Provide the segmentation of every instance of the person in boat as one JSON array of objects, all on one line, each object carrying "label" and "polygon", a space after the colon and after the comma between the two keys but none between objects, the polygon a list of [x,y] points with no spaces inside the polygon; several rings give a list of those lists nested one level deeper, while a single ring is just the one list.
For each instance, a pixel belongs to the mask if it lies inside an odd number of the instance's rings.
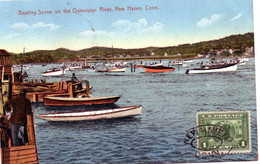
[{"label": "person in boat", "polygon": [[72,73],[72,75],[71,80],[73,84],[78,83],[79,83],[77,86],[77,90],[82,90],[83,88],[82,89],[82,84],[78,79],[75,74],[76,73]]},{"label": "person in boat", "polygon": [[33,117],[33,113],[32,111],[31,104],[30,100],[25,97],[26,95],[26,91],[24,90],[22,90],[18,96],[13,99],[9,100],[5,105],[5,111],[10,112],[11,110],[11,105],[13,108],[12,113],[10,117],[9,121],[11,125],[12,144],[13,146],[17,146],[24,145],[26,140],[27,142],[28,140],[27,136],[26,131],[27,117]]},{"label": "person in boat", "polygon": [[205,67],[203,63],[203,61],[201,61],[200,67],[203,68]]},{"label": "person in boat", "polygon": [[72,73],[71,81],[74,83],[76,83],[80,82],[76,76],[75,73]]}]

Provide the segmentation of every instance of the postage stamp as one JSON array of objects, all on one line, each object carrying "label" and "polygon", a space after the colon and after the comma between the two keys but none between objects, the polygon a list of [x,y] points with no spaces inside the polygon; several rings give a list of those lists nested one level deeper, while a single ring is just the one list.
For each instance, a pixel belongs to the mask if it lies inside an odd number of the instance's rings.
[{"label": "postage stamp", "polygon": [[210,154],[214,151],[218,151],[216,152],[223,154],[251,153],[251,137],[250,132],[251,134],[250,125],[250,111],[229,111],[227,112],[198,112],[196,116],[197,126],[197,154],[201,155],[206,154]]}]

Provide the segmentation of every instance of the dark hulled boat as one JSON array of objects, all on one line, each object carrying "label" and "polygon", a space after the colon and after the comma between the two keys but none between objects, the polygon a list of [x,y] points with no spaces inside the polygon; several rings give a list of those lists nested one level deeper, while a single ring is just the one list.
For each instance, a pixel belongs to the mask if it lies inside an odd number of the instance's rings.
[{"label": "dark hulled boat", "polygon": [[111,104],[116,102],[121,96],[119,94],[118,96],[100,97],[64,97],[50,96],[46,96],[44,99],[44,104],[50,106],[66,106],[83,105],[90,105],[107,104]]},{"label": "dark hulled boat", "polygon": [[162,72],[166,72],[173,71],[176,69],[173,67],[169,67],[161,65],[157,65],[153,66],[144,66],[145,71],[148,72],[157,73]]}]

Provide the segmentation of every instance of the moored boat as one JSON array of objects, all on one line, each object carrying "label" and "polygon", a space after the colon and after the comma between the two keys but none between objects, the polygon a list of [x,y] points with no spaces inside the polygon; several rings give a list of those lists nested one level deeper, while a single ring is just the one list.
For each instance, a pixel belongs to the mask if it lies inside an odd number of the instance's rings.
[{"label": "moored boat", "polygon": [[133,65],[132,68],[144,68],[145,65]]},{"label": "moored boat", "polygon": [[144,68],[146,72],[150,72],[154,73],[165,72],[173,71],[176,69],[173,67],[168,67],[161,65],[157,66],[145,66]]},{"label": "moored boat", "polygon": [[180,65],[184,64],[184,61],[180,60],[175,60],[177,61],[173,61],[171,62],[170,60],[169,65],[170,66],[176,65]]},{"label": "moored boat", "polygon": [[192,63],[194,61],[192,60],[183,60],[183,63]]},{"label": "moored boat", "polygon": [[83,67],[80,67],[79,65],[77,66],[73,66],[69,67],[69,71],[78,70],[82,70]]},{"label": "moored boat", "polygon": [[105,69],[101,69],[95,71],[97,72],[125,72],[126,70],[126,68],[124,67],[115,67],[117,68]]},{"label": "moored boat", "polygon": [[225,64],[215,65],[209,66],[205,66],[201,68],[197,68],[189,69],[186,71],[186,74],[192,74],[207,73],[221,72],[225,72],[236,71],[237,69],[237,63],[233,63],[231,64]]},{"label": "moored boat", "polygon": [[107,73],[108,72],[125,72],[126,70],[126,68],[124,67],[118,67],[116,68],[108,69]]},{"label": "moored boat", "polygon": [[61,69],[53,68],[53,69],[45,71],[42,75],[43,76],[61,76],[65,74],[66,72],[66,70],[65,69]]},{"label": "moored boat", "polygon": [[89,105],[106,104],[111,104],[116,102],[121,96],[119,94],[118,96],[100,97],[66,97],[50,96],[46,96],[44,99],[44,103],[45,105],[54,106],[65,106],[82,105]]},{"label": "moored boat", "polygon": [[81,67],[83,68],[91,68],[91,66],[87,65],[83,66]]},{"label": "moored boat", "polygon": [[93,110],[81,111],[67,112],[51,113],[47,114],[43,114],[36,116],[38,117],[45,120],[52,121],[76,121],[93,120],[106,119],[110,119],[117,118],[134,116],[143,114],[142,113],[142,106],[126,106],[128,107],[113,108],[109,109]]}]

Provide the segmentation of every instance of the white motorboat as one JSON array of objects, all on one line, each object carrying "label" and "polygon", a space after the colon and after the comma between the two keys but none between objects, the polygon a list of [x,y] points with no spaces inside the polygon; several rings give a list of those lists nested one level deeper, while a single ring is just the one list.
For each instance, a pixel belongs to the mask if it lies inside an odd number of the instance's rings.
[{"label": "white motorboat", "polygon": [[53,69],[45,71],[42,75],[43,76],[61,76],[65,74],[66,72],[66,70],[65,69],[61,69],[53,68]]},{"label": "white motorboat", "polygon": [[218,65],[206,66],[201,68],[197,68],[189,69],[186,71],[186,74],[193,74],[206,73],[221,72],[225,72],[236,71],[237,69],[237,63],[232,63],[234,64],[222,64]]}]

